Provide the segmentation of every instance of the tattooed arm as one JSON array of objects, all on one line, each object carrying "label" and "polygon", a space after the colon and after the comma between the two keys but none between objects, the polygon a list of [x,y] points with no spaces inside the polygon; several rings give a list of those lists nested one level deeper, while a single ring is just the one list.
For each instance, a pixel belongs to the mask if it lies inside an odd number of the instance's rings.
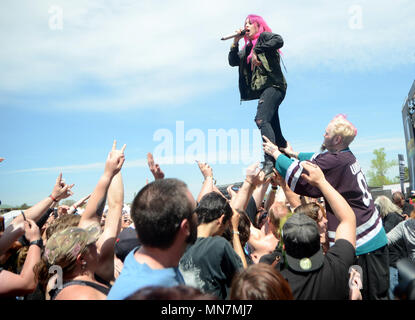
[{"label": "tattooed arm", "polygon": [[94,190],[91,195],[86,208],[82,215],[78,226],[82,228],[86,228],[91,224],[96,222],[100,223],[102,214],[105,206],[108,189],[113,178],[120,170],[125,160],[124,155],[124,151],[126,146],[124,145],[121,150],[116,150],[116,141],[114,141],[112,149],[107,158],[104,172]]}]

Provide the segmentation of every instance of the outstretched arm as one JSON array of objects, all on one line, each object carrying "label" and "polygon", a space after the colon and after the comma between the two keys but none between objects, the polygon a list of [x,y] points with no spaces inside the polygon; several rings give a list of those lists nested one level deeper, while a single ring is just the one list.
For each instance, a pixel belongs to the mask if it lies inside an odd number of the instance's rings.
[{"label": "outstretched arm", "polygon": [[266,182],[260,185],[253,191],[252,196],[256,204],[256,207],[259,209],[262,205],[262,203],[265,197],[265,195],[269,185],[269,181]]},{"label": "outstretched arm", "polygon": [[405,221],[403,221],[398,224],[392,229],[387,233],[388,245],[391,245],[397,242],[398,241],[403,237],[404,233],[404,229]]},{"label": "outstretched arm", "polygon": [[255,163],[248,167],[246,177],[241,187],[237,192],[236,196],[232,197],[231,205],[234,209],[238,210],[245,211],[249,200],[253,193],[256,187],[264,183],[265,175],[263,171],[258,169],[258,163]]},{"label": "outstretched arm", "polygon": [[233,208],[232,209],[233,214],[231,218],[232,229],[232,241],[233,247],[238,256],[240,257],[243,265],[243,268],[247,268],[247,264],[244,252],[240,241],[238,228],[239,224],[240,215],[238,211]]},{"label": "outstretched arm", "polygon": [[111,181],[116,174],[120,171],[125,160],[124,153],[126,145],[123,146],[121,150],[116,150],[116,141],[114,141],[112,149],[108,155],[105,166],[104,172],[94,190],[91,195],[90,199],[85,210],[82,215],[79,223],[79,227],[84,228],[88,227],[91,223],[100,223],[102,215],[106,200],[107,192],[110,185]]},{"label": "outstretched arm", "polygon": [[[54,187],[50,195],[36,204],[30,208],[24,211],[25,217],[32,220],[37,221],[44,213],[44,212],[54,204],[56,204],[60,201],[74,194],[71,190],[74,184],[68,185],[63,181],[62,177],[62,173],[60,173],[57,179]],[[18,216],[13,220],[13,224],[18,224],[24,221],[23,216]]]},{"label": "outstretched arm", "polygon": [[91,194],[88,195],[82,198],[75,203],[71,206],[69,212],[68,210],[68,214],[72,214],[76,211],[78,207],[82,206],[90,198]]},{"label": "outstretched arm", "polygon": [[288,187],[288,185],[282,176],[278,173],[276,169],[274,167],[273,171],[274,170],[276,182],[281,188],[281,189],[284,193],[287,200],[290,205],[291,208],[294,209],[300,205],[301,205],[301,201],[300,196],[293,191]]},{"label": "outstretched arm", "polygon": [[304,183],[305,180],[299,179],[303,176],[301,174],[303,169],[301,160],[308,160],[312,154],[304,154],[302,153],[298,156],[300,160],[293,160],[281,153],[277,146],[270,141],[267,137],[263,136],[264,141],[263,146],[264,152],[274,157],[276,161],[276,165],[275,166],[278,172],[287,182],[290,189],[298,194],[305,195],[315,198],[321,197],[322,195],[320,189],[308,183]]},{"label": "outstretched arm", "polygon": [[[244,37],[242,36],[236,36],[232,45],[230,51],[228,55],[228,61],[231,67],[239,66],[240,62],[240,59],[238,47],[239,41]],[[239,34],[244,30],[242,29],[238,29],[240,30],[236,30],[235,33],[239,33]]]},{"label": "outstretched arm", "polygon": [[200,192],[198,196],[197,201],[198,203],[203,197],[203,196],[214,191],[213,172],[212,168],[206,163],[201,163],[203,162],[196,161],[201,172],[204,178],[204,181]]},{"label": "outstretched arm", "polygon": [[109,281],[113,280],[114,274],[114,248],[117,236],[119,234],[121,227],[121,219],[124,202],[124,190],[121,172],[118,172],[111,181],[108,192],[108,211],[103,232],[97,242],[97,247],[99,254],[99,266],[96,272],[102,279]]},{"label": "outstretched arm", "polygon": [[53,204],[59,202],[59,201],[68,197],[73,194],[71,190],[73,185],[69,186],[64,183],[62,179],[62,174],[60,174],[57,179],[54,187],[50,196],[47,197],[27,210],[22,210],[22,214],[13,219],[12,223],[6,228],[0,240],[0,254],[4,253],[12,244],[15,241],[25,233],[24,224],[25,220],[32,220],[37,222]]},{"label": "outstretched arm", "polygon": [[280,150],[284,152],[287,156],[298,159],[299,157],[299,153],[294,151],[292,147],[288,141],[287,142],[287,147],[285,148],[280,148]]},{"label": "outstretched arm", "polygon": [[[41,250],[39,246],[33,244],[29,246],[29,248],[21,273],[17,274],[4,270],[0,274],[0,296],[22,296],[30,293],[35,290],[37,283],[33,269],[36,264],[40,261],[41,254]],[[24,224],[25,235],[29,242],[41,239],[39,228],[33,220],[28,219]]]}]

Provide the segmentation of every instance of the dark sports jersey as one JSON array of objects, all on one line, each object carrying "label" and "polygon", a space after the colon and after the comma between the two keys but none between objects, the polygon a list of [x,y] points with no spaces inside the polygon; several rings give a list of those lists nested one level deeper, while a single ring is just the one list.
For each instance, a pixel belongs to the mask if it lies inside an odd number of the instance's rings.
[{"label": "dark sports jersey", "polygon": [[[327,181],[343,196],[355,213],[356,219],[356,254],[359,255],[371,252],[387,244],[386,234],[383,228],[382,221],[379,213],[375,206],[364,175],[358,162],[350,149],[346,149],[339,152],[332,153],[327,151],[313,155],[309,153],[300,153],[299,160],[293,160],[281,154],[277,159],[276,168],[285,179],[291,189],[298,194],[315,198],[324,196],[319,189],[306,182],[301,176],[303,169],[300,162],[304,160],[309,160],[320,167],[324,174]],[[334,245],[335,233],[339,223],[327,201],[326,202],[326,207],[328,223],[328,236],[330,245]]]}]

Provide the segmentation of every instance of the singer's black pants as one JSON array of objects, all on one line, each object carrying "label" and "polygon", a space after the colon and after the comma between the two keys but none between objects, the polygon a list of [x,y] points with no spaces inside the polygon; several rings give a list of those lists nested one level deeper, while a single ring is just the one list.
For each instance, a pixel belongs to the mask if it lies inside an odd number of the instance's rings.
[{"label": "singer's black pants", "polygon": [[[262,135],[266,136],[268,139],[279,147],[285,148],[287,146],[287,142],[283,136],[281,129],[279,116],[278,111],[279,107],[283,100],[286,92],[274,87],[269,87],[263,91],[259,99],[255,121]],[[271,156],[267,154],[264,155],[265,161],[271,161],[275,164],[275,159]]]}]

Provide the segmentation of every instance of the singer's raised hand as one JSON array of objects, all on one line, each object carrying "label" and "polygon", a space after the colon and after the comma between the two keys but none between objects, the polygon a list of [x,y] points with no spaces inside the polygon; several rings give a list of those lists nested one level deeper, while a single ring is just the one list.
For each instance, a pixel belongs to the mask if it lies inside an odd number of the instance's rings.
[{"label": "singer's raised hand", "polygon": [[242,32],[246,29],[241,28],[237,30],[236,29],[235,33],[238,34],[238,35],[234,37],[234,44],[237,45],[240,39],[241,39],[245,36],[241,34],[243,33]]}]

